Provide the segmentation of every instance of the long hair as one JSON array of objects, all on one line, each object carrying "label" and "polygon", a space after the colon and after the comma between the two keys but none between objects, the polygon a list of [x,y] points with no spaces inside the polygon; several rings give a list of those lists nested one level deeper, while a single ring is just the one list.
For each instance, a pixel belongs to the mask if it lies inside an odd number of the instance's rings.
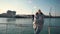
[{"label": "long hair", "polygon": [[36,15],[38,15],[38,12],[36,12]]},{"label": "long hair", "polygon": [[39,8],[38,13],[39,11],[42,16],[43,14]]}]

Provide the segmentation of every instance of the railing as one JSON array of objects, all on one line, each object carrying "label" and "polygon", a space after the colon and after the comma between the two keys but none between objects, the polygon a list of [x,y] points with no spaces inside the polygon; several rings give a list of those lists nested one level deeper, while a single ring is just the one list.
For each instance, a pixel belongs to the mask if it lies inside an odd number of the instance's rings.
[{"label": "railing", "polygon": [[60,30],[60,26],[48,26],[48,34],[51,34],[51,28],[52,28],[56,29],[54,31],[56,30],[56,32],[52,32],[56,34],[56,33],[60,33],[57,31],[57,29]]},{"label": "railing", "polygon": [[[5,32],[1,33],[0,34],[23,34],[25,32],[23,31],[24,29],[21,28],[27,28],[25,29],[26,32],[26,29],[30,29],[32,25],[31,24],[13,24],[13,23],[0,23],[0,25],[6,25],[6,27],[5,27]],[[13,25],[15,28],[14,28],[14,31],[10,31],[15,33],[8,33],[9,31],[8,30],[9,29],[9,26]],[[22,32],[20,32],[21,30]],[[16,29],[18,29],[16,30]],[[11,28],[10,29],[11,29]],[[15,32],[14,31],[15,31]]]}]

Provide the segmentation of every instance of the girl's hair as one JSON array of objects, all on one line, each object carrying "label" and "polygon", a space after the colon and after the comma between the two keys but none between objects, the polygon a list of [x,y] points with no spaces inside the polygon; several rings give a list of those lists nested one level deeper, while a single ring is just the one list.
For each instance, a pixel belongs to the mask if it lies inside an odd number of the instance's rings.
[{"label": "girl's hair", "polygon": [[38,13],[39,11],[42,16],[43,14],[39,8]]},{"label": "girl's hair", "polygon": [[36,12],[36,15],[38,15],[38,12]]}]

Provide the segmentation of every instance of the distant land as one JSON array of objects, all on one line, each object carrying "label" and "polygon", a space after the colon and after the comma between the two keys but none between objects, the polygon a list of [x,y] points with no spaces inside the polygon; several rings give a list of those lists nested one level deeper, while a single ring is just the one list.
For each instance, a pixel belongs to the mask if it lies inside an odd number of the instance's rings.
[{"label": "distant land", "polygon": [[[33,15],[17,15],[14,17],[19,18],[33,18],[35,16]],[[44,18],[60,18],[60,16],[52,16],[44,15]]]},{"label": "distant land", "polygon": [[[0,17],[7,18],[34,18],[34,15],[17,15],[14,17],[9,17],[5,16],[1,15],[3,16],[0,15]],[[60,16],[52,16],[44,15],[44,18],[60,18]]]},{"label": "distant land", "polygon": [[[16,11],[7,10],[7,12],[5,13],[0,14],[0,17],[5,18],[34,18],[34,15],[16,15]],[[49,15],[51,16],[45,15],[43,16],[46,18],[60,18],[60,16],[53,16]]]}]

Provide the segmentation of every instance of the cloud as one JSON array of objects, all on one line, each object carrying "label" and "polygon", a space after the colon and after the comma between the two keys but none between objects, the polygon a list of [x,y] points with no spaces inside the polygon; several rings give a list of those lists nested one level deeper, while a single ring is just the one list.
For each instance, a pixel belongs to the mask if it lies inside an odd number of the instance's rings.
[{"label": "cloud", "polygon": [[32,0],[28,0],[28,3],[31,4],[32,2]]}]

